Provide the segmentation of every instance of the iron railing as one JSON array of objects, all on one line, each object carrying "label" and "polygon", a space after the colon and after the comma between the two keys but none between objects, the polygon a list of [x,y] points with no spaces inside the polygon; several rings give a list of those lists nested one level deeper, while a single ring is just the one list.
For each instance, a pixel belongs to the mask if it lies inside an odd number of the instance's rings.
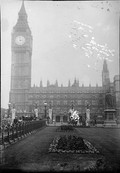
[{"label": "iron railing", "polygon": [[14,124],[11,126],[7,126],[6,128],[2,128],[1,130],[0,141],[0,145],[3,145],[5,147],[6,144],[10,144],[24,137],[29,134],[30,134],[34,131],[46,125],[46,124],[45,120],[39,120],[37,121],[33,121],[23,122],[15,124]]}]

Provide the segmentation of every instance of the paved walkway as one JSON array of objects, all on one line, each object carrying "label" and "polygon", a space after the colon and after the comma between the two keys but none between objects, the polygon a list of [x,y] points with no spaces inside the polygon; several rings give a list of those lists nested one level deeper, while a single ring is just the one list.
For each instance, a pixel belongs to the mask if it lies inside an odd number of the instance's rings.
[{"label": "paved walkway", "polygon": [[[2,164],[0,168],[11,168],[28,169],[39,170],[41,165],[44,163],[44,166],[46,163],[46,168],[49,162],[51,165],[51,159],[56,165],[56,160],[59,159],[60,160],[59,154],[49,154],[48,151],[49,146],[55,136],[62,134],[64,134],[63,132],[59,132],[55,130],[59,127],[46,127],[29,136],[15,144],[13,144],[7,148],[6,148],[2,154]],[[93,128],[77,128],[77,129],[74,133],[78,133],[83,137],[87,139],[99,149],[108,159],[113,165],[118,166],[120,163],[120,129],[113,129]],[[69,160],[70,156],[65,154],[65,157],[66,161]]]}]

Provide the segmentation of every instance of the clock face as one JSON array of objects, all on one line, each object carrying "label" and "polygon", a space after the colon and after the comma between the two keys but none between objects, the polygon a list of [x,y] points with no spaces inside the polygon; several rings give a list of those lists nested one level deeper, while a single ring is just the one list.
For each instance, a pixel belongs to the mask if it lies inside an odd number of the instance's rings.
[{"label": "clock face", "polygon": [[15,40],[16,44],[19,45],[23,45],[25,42],[25,38],[22,36],[17,36]]}]

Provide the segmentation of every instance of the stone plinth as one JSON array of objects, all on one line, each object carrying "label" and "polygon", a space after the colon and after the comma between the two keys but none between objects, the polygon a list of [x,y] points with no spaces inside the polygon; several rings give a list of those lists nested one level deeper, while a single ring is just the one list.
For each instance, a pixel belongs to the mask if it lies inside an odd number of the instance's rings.
[{"label": "stone plinth", "polygon": [[117,127],[117,124],[115,119],[116,111],[115,109],[106,109],[105,111],[104,109],[105,115],[104,127]]}]

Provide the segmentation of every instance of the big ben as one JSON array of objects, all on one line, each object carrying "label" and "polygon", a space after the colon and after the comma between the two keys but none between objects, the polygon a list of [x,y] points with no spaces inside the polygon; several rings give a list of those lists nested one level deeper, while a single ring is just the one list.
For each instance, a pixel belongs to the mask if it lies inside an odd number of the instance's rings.
[{"label": "big ben", "polygon": [[[81,87],[79,84],[79,80],[75,79],[73,85],[69,80],[68,86],[58,85],[58,81],[56,80],[55,84],[51,84],[51,83],[48,79],[47,84],[44,88],[44,86],[41,79],[40,85],[35,85],[31,86],[32,52],[32,47],[33,39],[30,28],[28,24],[28,20],[26,10],[24,4],[24,0],[18,14],[18,18],[16,23],[13,29],[11,37],[11,54],[12,52],[11,61],[11,85],[9,98],[9,102],[13,105],[15,105],[18,115],[22,115],[20,110],[26,110],[26,114],[33,113],[34,107],[38,109],[40,117],[44,117],[45,111],[45,103],[47,103],[47,109],[48,111],[51,105],[52,109],[52,115],[53,119],[57,122],[67,121],[69,109],[74,105],[74,109],[79,110],[80,114],[84,116],[86,108],[86,101],[91,105],[91,117],[98,116],[104,116],[105,98],[105,94],[109,89],[115,96],[117,105],[119,110],[118,93],[118,86],[119,76],[116,75],[113,82],[111,83],[109,75],[109,69],[107,65],[107,61],[104,59],[103,65],[102,76],[101,74],[102,80],[102,86],[97,85],[92,87],[91,85],[87,86],[82,85]],[[44,74],[39,74],[42,75]]]},{"label": "big ben", "polygon": [[9,100],[11,104],[15,104],[16,108],[22,110],[28,110],[28,96],[29,90],[31,86],[31,66],[32,48],[32,38],[31,31],[28,24],[27,15],[24,4],[24,0],[22,3],[22,5],[18,14],[18,19],[16,24],[13,28],[11,39],[11,48],[12,52],[11,67],[11,85],[10,96],[10,100]]}]

